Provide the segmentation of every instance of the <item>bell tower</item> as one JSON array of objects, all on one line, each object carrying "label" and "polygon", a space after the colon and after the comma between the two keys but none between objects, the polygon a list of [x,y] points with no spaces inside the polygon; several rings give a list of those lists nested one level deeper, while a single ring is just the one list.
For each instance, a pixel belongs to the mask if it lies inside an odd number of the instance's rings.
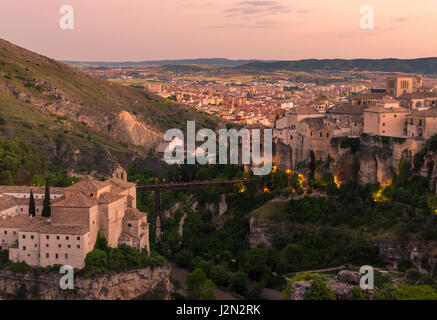
[{"label": "bell tower", "polygon": [[420,74],[418,74],[416,78],[417,86],[417,88],[421,88],[423,85],[423,76]]}]

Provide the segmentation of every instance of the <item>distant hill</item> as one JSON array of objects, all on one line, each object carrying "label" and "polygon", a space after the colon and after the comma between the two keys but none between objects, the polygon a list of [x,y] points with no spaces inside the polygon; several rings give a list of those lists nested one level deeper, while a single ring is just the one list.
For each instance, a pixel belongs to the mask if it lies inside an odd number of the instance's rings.
[{"label": "distant hill", "polygon": [[[73,61],[62,61],[65,63],[72,65],[91,65],[108,66],[106,67],[115,66],[119,67],[124,66],[130,66],[149,65],[153,66],[176,65],[213,65],[225,67],[234,67],[244,65],[250,63],[256,62],[262,60],[256,60],[252,59],[248,60],[235,60],[220,58],[204,58],[200,59],[192,59],[170,60],[153,60],[149,61],[127,62],[105,62]],[[271,60],[267,60],[264,62],[274,62]]]},{"label": "distant hill", "polygon": [[399,72],[406,73],[414,73],[437,74],[437,58],[421,58],[417,59],[354,59],[350,60],[340,59],[328,59],[320,60],[314,59],[290,61],[264,62],[253,62],[243,65],[235,67],[237,69],[251,71],[273,71],[277,70],[300,71],[307,72],[317,70],[339,70],[346,71],[350,70],[365,71]]},{"label": "distant hill", "polygon": [[[145,161],[157,143],[161,142],[164,132],[170,128],[185,129],[187,120],[195,120],[198,127],[217,128],[220,119],[188,107],[162,98],[141,88],[113,84],[97,77],[90,75],[68,65],[37,54],[0,39],[0,138],[15,138],[32,144],[37,150],[66,169],[87,173],[95,171],[106,175],[121,163],[125,168],[135,161]],[[154,159],[155,166],[159,162]]]}]

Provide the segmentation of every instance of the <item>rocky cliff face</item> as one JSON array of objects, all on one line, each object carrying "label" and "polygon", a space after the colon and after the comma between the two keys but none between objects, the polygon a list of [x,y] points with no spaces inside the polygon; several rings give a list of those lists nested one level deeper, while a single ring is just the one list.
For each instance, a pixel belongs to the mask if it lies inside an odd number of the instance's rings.
[{"label": "rocky cliff face", "polygon": [[[384,185],[393,178],[402,159],[408,159],[413,166],[414,160],[414,155],[422,150],[425,145],[425,140],[387,138],[368,136],[363,136],[359,138],[360,140],[360,149],[356,154],[360,163],[359,182],[363,184],[370,183],[380,183]],[[324,153],[325,157],[316,157],[316,161],[320,162],[317,166],[315,172],[315,177],[320,177],[325,173],[331,173],[337,176],[340,182],[351,180],[353,176],[352,167],[354,156],[349,148],[341,148],[339,138],[333,138]],[[292,150],[292,148],[281,143],[277,142],[275,146],[274,162],[280,169],[289,168],[293,153],[300,152],[306,154],[310,154],[310,150]],[[428,176],[432,173],[434,184],[437,179],[437,168],[434,168],[435,158],[429,157],[421,171],[421,175]],[[294,166],[294,169],[298,169],[302,174],[309,175],[309,167],[311,162],[310,155],[303,162],[307,166],[304,168]]]},{"label": "rocky cliff face", "polygon": [[[357,272],[344,270],[339,272],[335,278],[333,277],[327,276],[326,282],[329,287],[331,287],[334,293],[337,300],[351,300],[354,298],[352,290],[353,287],[358,287],[360,282],[361,275]],[[312,286],[310,281],[300,281],[292,284],[290,288],[290,300],[304,300],[306,293],[310,290]]]},{"label": "rocky cliff face", "polygon": [[[136,270],[115,274],[108,274],[94,278],[83,278],[79,276],[74,279],[74,284],[75,288],[72,290],[64,290],[60,289],[59,281],[62,276],[61,274],[46,274],[32,270],[25,274],[15,274],[9,270],[0,270],[0,296],[4,299],[10,298],[24,283],[26,289],[27,299],[58,300],[128,300],[136,298],[145,294],[157,293],[165,299],[170,299],[170,267],[160,267],[153,269],[144,269]],[[37,297],[34,296],[36,291],[40,292]]]}]

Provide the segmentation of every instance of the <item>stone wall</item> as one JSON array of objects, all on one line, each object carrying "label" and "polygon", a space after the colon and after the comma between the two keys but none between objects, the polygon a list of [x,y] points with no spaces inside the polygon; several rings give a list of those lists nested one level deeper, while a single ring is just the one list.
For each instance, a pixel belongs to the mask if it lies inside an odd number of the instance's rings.
[{"label": "stone wall", "polygon": [[[93,278],[86,278],[78,276],[74,278],[74,290],[61,290],[59,283],[62,274],[37,272],[37,270],[33,269],[23,275],[19,273],[15,274],[9,270],[0,270],[0,299],[10,299],[23,283],[26,288],[27,299],[58,300],[130,300],[145,294],[156,293],[160,294],[166,300],[170,299],[170,278],[171,266],[159,267],[152,269],[149,268],[129,271],[115,274],[106,274],[102,276]],[[37,288],[39,293],[38,297],[32,296],[33,288]]]}]

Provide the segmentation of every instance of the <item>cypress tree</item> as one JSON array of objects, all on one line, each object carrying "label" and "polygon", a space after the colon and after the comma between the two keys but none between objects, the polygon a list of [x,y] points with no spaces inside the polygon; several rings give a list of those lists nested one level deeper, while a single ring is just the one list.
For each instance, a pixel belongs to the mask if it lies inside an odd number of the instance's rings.
[{"label": "cypress tree", "polygon": [[45,191],[45,195],[43,203],[42,217],[49,217],[51,216],[50,199],[50,193],[47,180],[46,179]]},{"label": "cypress tree", "polygon": [[35,216],[35,202],[33,192],[33,190],[31,190],[29,202],[29,215],[31,216]]}]

